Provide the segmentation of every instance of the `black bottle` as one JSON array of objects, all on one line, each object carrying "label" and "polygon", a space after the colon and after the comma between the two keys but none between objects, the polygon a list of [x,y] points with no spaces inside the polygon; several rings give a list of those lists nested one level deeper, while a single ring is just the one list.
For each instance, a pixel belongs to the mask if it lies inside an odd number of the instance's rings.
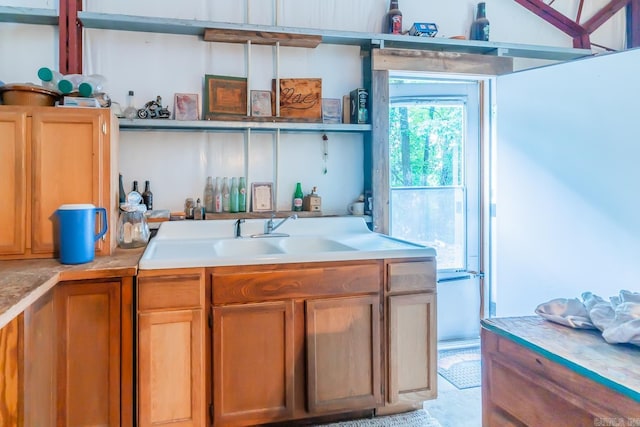
[{"label": "black bottle", "polygon": [[138,187],[138,182],[139,181],[135,180],[133,182],[132,192],[133,191],[140,193]]},{"label": "black bottle", "polygon": [[145,190],[142,194],[143,202],[146,206],[148,211],[149,210],[153,210],[153,194],[150,189],[150,181],[146,179],[145,184]]},{"label": "black bottle", "polygon": [[476,18],[472,24],[470,34],[470,39],[472,40],[489,41],[489,32],[490,26],[489,21],[486,17],[486,7],[485,2],[481,2],[477,4],[477,9]]},{"label": "black bottle", "polygon": [[385,17],[385,21],[386,27],[385,32],[389,34],[402,34],[402,14],[399,8],[398,4],[398,0],[391,0],[389,10]]},{"label": "black bottle", "polygon": [[124,188],[123,182],[123,178],[122,174],[119,174],[119,203],[125,203],[126,201],[126,194]]}]

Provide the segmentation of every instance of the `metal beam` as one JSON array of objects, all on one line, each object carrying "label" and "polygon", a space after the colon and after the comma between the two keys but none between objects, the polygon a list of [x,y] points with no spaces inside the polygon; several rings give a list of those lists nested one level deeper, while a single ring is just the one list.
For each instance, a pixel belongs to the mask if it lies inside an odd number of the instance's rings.
[{"label": "metal beam", "polygon": [[514,0],[519,4],[542,18],[575,39],[584,35],[585,31],[583,27],[549,6],[541,0]]},{"label": "metal beam", "polygon": [[628,4],[631,0],[612,0],[605,6],[601,9],[581,26],[590,34],[592,33],[613,16],[621,9]]},{"label": "metal beam", "polygon": [[626,8],[626,30],[627,48],[640,47],[640,0],[631,0]]}]

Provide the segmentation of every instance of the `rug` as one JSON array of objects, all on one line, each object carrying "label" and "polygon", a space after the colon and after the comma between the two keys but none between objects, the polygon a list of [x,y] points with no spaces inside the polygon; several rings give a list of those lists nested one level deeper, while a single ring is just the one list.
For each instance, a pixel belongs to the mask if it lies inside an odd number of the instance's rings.
[{"label": "rug", "polygon": [[457,388],[463,389],[481,386],[481,355],[479,346],[463,348],[458,349],[444,350],[438,352],[438,373]]},{"label": "rug", "polygon": [[383,416],[372,418],[354,420],[336,423],[324,424],[321,426],[325,427],[329,426],[334,427],[441,427],[441,424],[426,411],[424,410],[417,410],[415,411],[400,414]]}]

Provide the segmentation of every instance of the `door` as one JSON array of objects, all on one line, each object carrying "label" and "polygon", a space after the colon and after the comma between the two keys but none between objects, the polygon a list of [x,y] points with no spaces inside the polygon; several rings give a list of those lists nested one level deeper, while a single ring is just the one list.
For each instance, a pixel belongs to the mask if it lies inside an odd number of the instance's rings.
[{"label": "door", "polygon": [[31,245],[32,253],[44,254],[53,253],[56,229],[53,214],[61,204],[88,203],[108,208],[103,202],[108,195],[104,195],[100,184],[105,166],[102,164],[104,140],[102,127],[106,125],[102,115],[92,111],[73,111],[65,109],[62,111],[34,112],[32,120],[32,224]]},{"label": "door", "polygon": [[109,282],[65,283],[57,285],[54,292],[58,330],[57,345],[57,411],[58,425],[77,426],[120,426],[120,281]]},{"label": "door", "polygon": [[293,415],[294,397],[294,340],[293,301],[277,301],[249,304],[218,306],[213,308],[213,366],[214,424],[219,425],[269,422],[289,418]]},{"label": "door", "polygon": [[480,210],[481,183],[480,166],[480,85],[477,81],[439,80],[422,76],[397,74],[389,77],[389,235],[434,247],[437,251],[438,279],[438,341],[478,338],[481,297],[479,272],[480,268],[481,231]]},{"label": "door", "polygon": [[25,113],[8,112],[3,110],[0,114],[0,184],[0,199],[5,207],[0,215],[0,255],[18,255],[25,253],[26,235],[26,210],[27,192],[26,161],[27,121]]},{"label": "door", "polygon": [[308,409],[311,414],[372,408],[382,405],[381,381],[380,300],[377,294],[351,297],[310,300],[306,302],[307,385],[308,395]]}]

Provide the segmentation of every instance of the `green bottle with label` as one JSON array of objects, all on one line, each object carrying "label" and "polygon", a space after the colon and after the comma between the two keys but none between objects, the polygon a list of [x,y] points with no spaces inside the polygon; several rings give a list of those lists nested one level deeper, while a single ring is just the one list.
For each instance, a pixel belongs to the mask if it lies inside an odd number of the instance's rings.
[{"label": "green bottle with label", "polygon": [[302,211],[303,198],[304,196],[302,190],[300,181],[296,184],[296,188],[293,197],[293,211]]}]

